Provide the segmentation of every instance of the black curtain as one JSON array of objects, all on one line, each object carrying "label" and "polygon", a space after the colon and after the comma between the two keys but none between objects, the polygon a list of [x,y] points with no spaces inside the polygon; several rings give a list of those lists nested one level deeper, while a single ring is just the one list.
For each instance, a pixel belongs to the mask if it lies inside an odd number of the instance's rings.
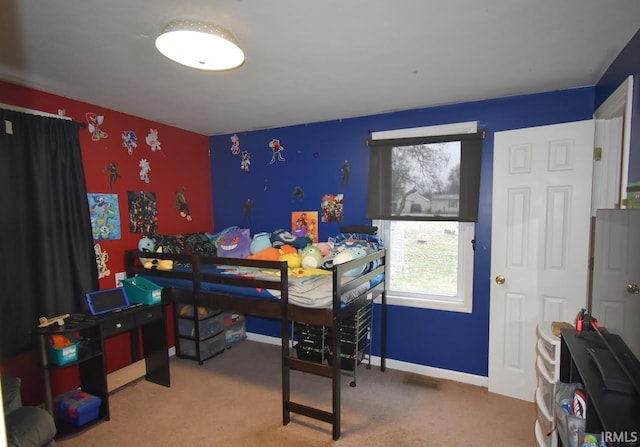
[{"label": "black curtain", "polygon": [[35,329],[41,316],[51,317],[65,313],[79,312],[82,308],[85,293],[98,289],[98,280],[79,139],[79,124],[72,121],[0,109],[0,206],[2,210],[0,217],[0,318],[1,344],[0,359],[8,358],[33,347]]},{"label": "black curtain", "polygon": [[[471,134],[377,140],[367,139],[366,143],[370,150],[368,190],[367,218],[372,219],[395,220],[437,220],[471,222],[477,222],[478,217],[479,190],[481,171],[482,145],[486,134],[486,129],[481,129],[477,133]],[[453,141],[460,141],[459,208],[457,215],[436,216],[432,215],[401,215],[394,210],[392,187],[392,152],[395,147],[415,146]]]}]

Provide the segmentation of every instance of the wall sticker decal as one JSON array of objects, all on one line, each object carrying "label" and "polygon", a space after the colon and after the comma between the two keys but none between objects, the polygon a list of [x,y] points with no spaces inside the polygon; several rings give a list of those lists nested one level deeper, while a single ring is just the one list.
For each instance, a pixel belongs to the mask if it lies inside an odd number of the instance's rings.
[{"label": "wall sticker decal", "polygon": [[285,159],[282,155],[283,150],[284,152],[284,148],[281,144],[279,139],[274,139],[269,143],[269,147],[271,148],[273,154],[271,159],[270,164],[273,164],[276,160],[281,161],[285,161]]},{"label": "wall sticker decal", "polygon": [[121,178],[121,176],[118,170],[117,165],[113,162],[109,162],[104,166],[103,171],[103,173],[108,173],[109,177],[109,191],[111,192],[114,185],[117,180],[117,179]]},{"label": "wall sticker decal", "polygon": [[100,244],[95,244],[94,247],[95,256],[98,273],[98,278],[100,279],[105,277],[110,276],[111,272],[107,265],[107,261],[109,260],[109,256],[107,252],[102,250]]},{"label": "wall sticker decal", "polygon": [[349,184],[349,178],[350,172],[349,161],[345,159],[341,168],[342,177],[341,186],[345,186]]},{"label": "wall sticker decal", "polygon": [[300,185],[296,185],[294,188],[292,195],[292,201],[293,203],[297,197],[300,201],[302,201],[304,200],[304,192],[301,186]]},{"label": "wall sticker decal", "polygon": [[145,139],[146,143],[150,146],[152,152],[158,151],[161,150],[161,144],[158,138],[158,133],[157,129],[155,129],[151,128],[149,134],[147,135]]},{"label": "wall sticker decal", "polygon": [[137,136],[135,132],[130,130],[126,130],[121,134],[123,142],[122,144],[127,150],[129,155],[132,155],[135,148],[137,148]]},{"label": "wall sticker decal", "polygon": [[92,141],[99,141],[100,139],[107,138],[108,134],[100,129],[101,124],[102,125],[104,120],[104,116],[96,114],[92,112],[85,112],[85,118],[87,122],[87,129],[91,135]]},{"label": "wall sticker decal", "polygon": [[250,153],[247,151],[242,151],[242,156],[241,163],[240,168],[241,166],[241,170],[248,171],[249,171],[250,159]]},{"label": "wall sticker decal", "polygon": [[243,205],[243,211],[244,217],[245,219],[250,221],[252,216],[253,202],[252,198],[248,198]]},{"label": "wall sticker decal", "polygon": [[141,159],[139,163],[140,170],[139,174],[140,180],[144,181],[145,183],[149,183],[150,181],[148,174],[151,170],[150,163],[145,159]]},{"label": "wall sticker decal", "polygon": [[230,138],[232,142],[232,145],[230,150],[233,155],[239,155],[241,151],[240,147],[239,138],[236,133],[230,137]]},{"label": "wall sticker decal", "polygon": [[179,211],[179,215],[189,221],[193,220],[192,219],[190,208],[187,202],[185,195],[186,191],[186,187],[182,186],[180,190],[176,192],[175,203],[175,208]]}]

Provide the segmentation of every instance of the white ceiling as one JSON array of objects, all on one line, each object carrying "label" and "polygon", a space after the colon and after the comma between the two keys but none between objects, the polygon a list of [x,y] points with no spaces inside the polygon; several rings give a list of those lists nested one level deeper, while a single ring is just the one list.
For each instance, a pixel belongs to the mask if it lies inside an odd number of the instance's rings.
[{"label": "white ceiling", "polygon": [[[0,79],[5,80],[208,135],[347,118],[415,108],[593,85],[640,27],[640,0],[155,0],[0,0]],[[243,66],[228,72],[203,72],[178,66],[161,56],[154,47],[154,39],[168,22],[177,18],[207,20],[230,29],[248,56]]]}]

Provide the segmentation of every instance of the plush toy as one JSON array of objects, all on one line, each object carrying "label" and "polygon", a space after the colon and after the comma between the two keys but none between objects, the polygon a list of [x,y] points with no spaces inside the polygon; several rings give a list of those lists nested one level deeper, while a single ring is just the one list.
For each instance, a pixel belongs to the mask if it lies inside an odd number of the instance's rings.
[{"label": "plush toy", "polygon": [[293,235],[288,231],[283,229],[279,229],[272,232],[270,238],[271,242],[274,247],[279,247],[286,244],[294,247],[297,249],[302,249],[313,242],[311,240],[309,237],[297,237]]},{"label": "plush toy", "polygon": [[[173,270],[173,260],[163,259],[154,259],[150,258],[145,262],[144,267],[148,269],[167,270]],[[155,253],[162,253],[163,251],[162,247],[158,247]]]},{"label": "plush toy", "polygon": [[254,254],[250,254],[247,258],[250,259],[261,260],[265,260],[278,261],[280,258],[281,252],[278,248],[272,247],[268,247]]},{"label": "plush toy", "polygon": [[[138,244],[138,250],[144,252],[153,253],[155,250],[155,245],[154,241],[147,237],[142,237],[144,238],[141,238]],[[140,258],[141,263],[144,265],[148,262],[148,259],[144,258]]]},{"label": "plush toy", "polygon": [[220,237],[219,243],[217,247],[217,255],[220,257],[247,258],[250,254],[250,250],[251,238],[249,229],[242,229],[236,228],[228,231]]},{"label": "plush toy", "polygon": [[301,257],[301,266],[304,268],[318,268],[322,260],[322,254],[320,250],[317,246],[313,245],[308,245],[302,250]]},{"label": "plush toy", "polygon": [[254,255],[258,253],[267,248],[272,247],[270,237],[270,233],[265,232],[261,232],[254,235],[252,240],[250,244],[250,254]]},{"label": "plush toy", "polygon": [[[367,251],[365,249],[358,247],[351,247],[343,250],[339,253],[333,258],[333,264],[336,265],[340,264],[359,258],[363,257],[367,255]],[[364,272],[366,265],[364,265],[350,270],[344,273],[345,276],[358,276]]]},{"label": "plush toy", "polygon": [[323,257],[327,256],[332,248],[332,244],[329,242],[319,242],[315,244],[314,244],[320,251]]},{"label": "plush toy", "polygon": [[287,261],[288,265],[288,268],[297,268],[301,267],[301,256],[297,253],[290,253],[286,254],[282,254],[280,257],[280,261]]}]

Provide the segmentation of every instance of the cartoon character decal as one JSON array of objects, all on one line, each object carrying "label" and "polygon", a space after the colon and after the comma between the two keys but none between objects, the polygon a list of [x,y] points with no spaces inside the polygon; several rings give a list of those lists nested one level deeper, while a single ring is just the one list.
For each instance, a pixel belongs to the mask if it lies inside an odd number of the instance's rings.
[{"label": "cartoon character decal", "polygon": [[296,198],[299,198],[301,201],[304,200],[304,192],[300,185],[296,185],[294,188],[294,190],[292,196],[292,202],[294,202]]},{"label": "cartoon character decal", "polygon": [[148,174],[151,170],[149,162],[145,159],[141,159],[138,166],[140,167],[140,173],[139,171],[140,180],[144,181],[145,183],[149,183],[150,181]]},{"label": "cartoon character decal", "polygon": [[104,166],[103,171],[103,173],[108,173],[109,175],[109,191],[111,192],[114,184],[121,176],[118,170],[117,165],[113,162],[109,162]]},{"label": "cartoon character decal", "polygon": [[341,185],[344,186],[349,184],[349,180],[350,170],[349,161],[345,159],[341,169],[342,174],[342,178]]},{"label": "cartoon character decal", "polygon": [[110,275],[111,273],[107,265],[107,262],[109,259],[108,253],[106,251],[102,251],[100,244],[95,244],[94,248],[96,263],[98,271],[98,278],[100,279]]},{"label": "cartoon character decal", "polygon": [[232,141],[231,152],[234,155],[239,155],[241,151],[240,147],[239,138],[236,133],[230,137],[231,141]]},{"label": "cartoon character decal", "polygon": [[282,155],[283,150],[284,152],[284,148],[281,144],[279,139],[274,139],[269,143],[269,147],[273,150],[272,151],[273,154],[271,159],[270,164],[273,164],[276,160],[281,161],[285,161],[285,159]]},{"label": "cartoon character decal", "polygon": [[151,128],[149,133],[146,137],[145,140],[146,142],[150,147],[153,152],[161,150],[161,144],[159,140],[158,139],[158,133],[157,129],[153,129]]},{"label": "cartoon character decal", "polygon": [[249,197],[245,202],[243,206],[243,210],[244,218],[248,220],[251,220],[252,214],[253,204],[253,200]]},{"label": "cartoon character decal", "polygon": [[186,187],[182,186],[180,190],[176,192],[175,203],[175,208],[178,210],[181,217],[186,218],[186,220],[191,221],[192,217],[190,212],[190,208],[187,202],[185,197]]},{"label": "cartoon character decal", "polygon": [[85,112],[85,118],[87,122],[87,128],[91,136],[92,141],[98,141],[103,138],[107,138],[108,134],[100,129],[100,127],[103,123],[104,119],[104,116],[96,114],[92,112]]},{"label": "cartoon character decal", "polygon": [[137,136],[135,132],[130,130],[127,130],[122,133],[123,146],[127,149],[129,155],[132,155],[135,148],[137,148]]},{"label": "cartoon character decal", "polygon": [[249,170],[250,160],[250,153],[247,151],[242,151],[242,155],[241,164],[240,166],[242,170],[247,171]]}]

